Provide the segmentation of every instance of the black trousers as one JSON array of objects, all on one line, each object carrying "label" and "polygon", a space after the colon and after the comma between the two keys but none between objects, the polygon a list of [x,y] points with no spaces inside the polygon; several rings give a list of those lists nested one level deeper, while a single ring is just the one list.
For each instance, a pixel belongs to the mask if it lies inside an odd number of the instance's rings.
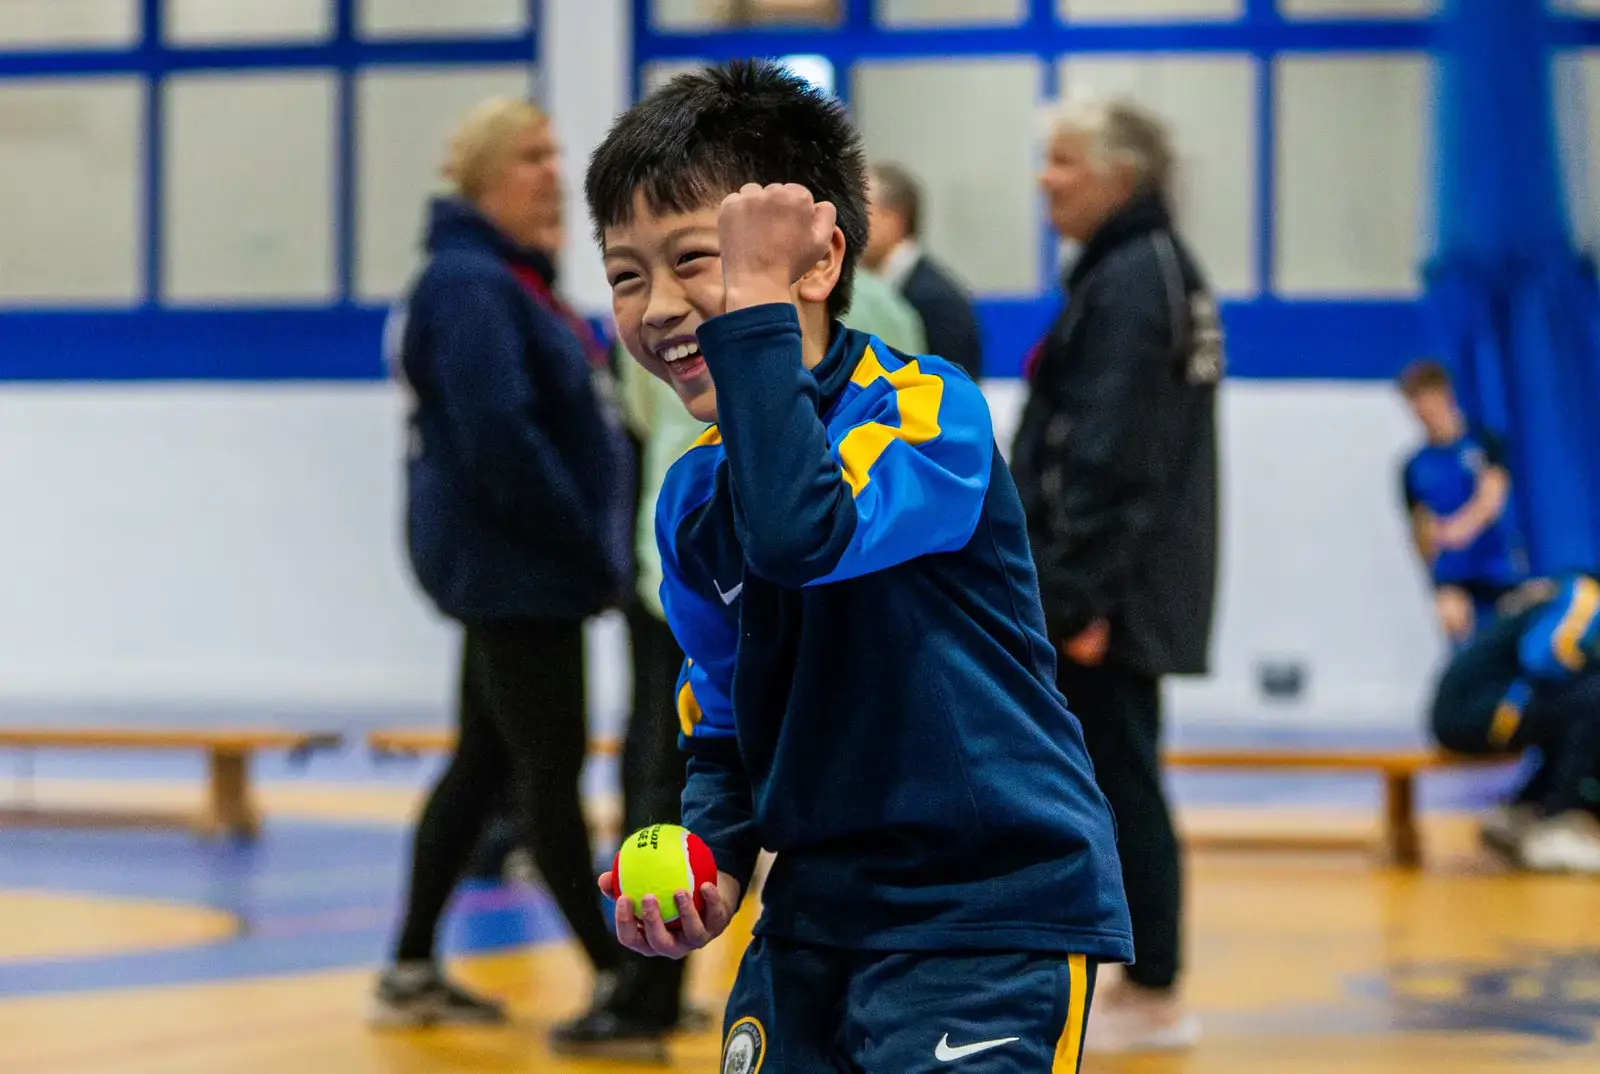
[{"label": "black trousers", "polygon": [[416,827],[407,911],[396,949],[397,961],[433,959],[439,920],[489,821],[509,802],[513,829],[526,833],[536,865],[570,927],[598,971],[618,966],[621,953],[595,883],[594,856],[581,806],[579,783],[587,749],[582,623],[519,621],[467,625],[463,646],[459,708],[459,741],[449,766],[433,790]]},{"label": "black trousers", "polygon": [[1443,748],[1467,754],[1514,753],[1537,747],[1543,754],[1542,762],[1516,798],[1551,816],[1576,808],[1600,808],[1600,708],[1600,669],[1589,668],[1561,681],[1542,681],[1526,676],[1518,649],[1525,632],[1534,627],[1539,608],[1492,624],[1452,658],[1437,686],[1430,716],[1432,734]]},{"label": "black trousers", "polygon": [[[628,612],[633,670],[633,710],[622,753],[623,836],[654,823],[681,823],[681,800],[686,781],[686,757],[679,748],[676,703],[677,678],[685,658],[667,624],[637,604]],[[617,987],[608,1005],[616,1011],[641,1021],[671,1028],[680,1019],[686,961],[639,956],[623,949]]]},{"label": "black trousers", "polygon": [[1114,811],[1124,885],[1129,904],[1136,962],[1126,968],[1126,978],[1147,988],[1170,988],[1177,980],[1181,963],[1182,860],[1161,777],[1161,700],[1159,679],[1114,666],[1084,667],[1063,656],[1058,660],[1058,685],[1080,723],[1098,784]]}]

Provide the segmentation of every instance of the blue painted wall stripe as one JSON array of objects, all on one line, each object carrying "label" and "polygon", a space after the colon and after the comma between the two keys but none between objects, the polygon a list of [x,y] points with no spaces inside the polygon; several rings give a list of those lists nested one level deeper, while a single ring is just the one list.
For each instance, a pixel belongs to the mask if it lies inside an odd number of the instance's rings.
[{"label": "blue painted wall stripe", "polygon": [[[72,381],[378,379],[387,376],[380,347],[385,307],[343,304],[285,309],[143,309],[88,311],[18,311],[0,316],[0,381]],[[1407,301],[1269,301],[1223,304],[1231,376],[1255,379],[1357,379],[1390,377],[1407,360],[1429,349],[1428,331],[1417,304]],[[1024,355],[1042,335],[1060,306],[1058,294],[1035,299],[995,299],[979,301],[991,376],[1016,376]]]}]

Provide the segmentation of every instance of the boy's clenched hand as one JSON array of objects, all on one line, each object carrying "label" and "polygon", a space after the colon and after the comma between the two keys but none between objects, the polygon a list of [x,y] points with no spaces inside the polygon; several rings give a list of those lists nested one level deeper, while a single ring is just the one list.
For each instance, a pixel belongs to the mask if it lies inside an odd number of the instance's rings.
[{"label": "boy's clenched hand", "polygon": [[[727,929],[740,903],[741,887],[738,881],[719,871],[716,884],[704,883],[700,891],[704,906],[704,913],[696,909],[688,891],[680,891],[674,896],[681,928],[669,931],[663,920],[660,906],[655,894],[643,896],[641,912],[636,913],[630,898],[618,898],[614,912],[614,922],[617,938],[622,945],[641,955],[680,959],[710,943]],[[599,878],[599,888],[609,895],[613,876],[608,871]]]},{"label": "boy's clenched hand", "polygon": [[793,183],[762,186],[751,182],[724,199],[719,210],[718,222],[727,311],[774,302],[793,302],[792,286],[828,255],[836,222],[836,209],[831,202],[816,203],[806,187]]}]

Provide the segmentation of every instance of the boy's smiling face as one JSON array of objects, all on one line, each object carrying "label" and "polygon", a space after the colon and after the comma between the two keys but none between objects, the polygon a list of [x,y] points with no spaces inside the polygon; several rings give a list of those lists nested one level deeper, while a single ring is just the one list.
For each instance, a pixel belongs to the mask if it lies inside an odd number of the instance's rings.
[{"label": "boy's smiling face", "polygon": [[[778,65],[760,61],[736,61],[678,76],[621,115],[592,155],[585,173],[585,198],[604,256],[618,334],[634,360],[674,388],[692,415],[709,423],[717,420],[717,395],[706,364],[697,352],[699,326],[736,309],[788,302],[800,320],[802,367],[813,370],[827,355],[837,321],[848,312],[857,254],[868,242],[864,161],[860,137],[840,103]],[[711,355],[720,373],[739,355]]]},{"label": "boy's smiling face", "polygon": [[696,333],[700,325],[726,311],[718,227],[718,207],[713,205],[685,213],[657,214],[637,193],[629,221],[604,228],[605,267],[612,294],[615,320],[625,348],[646,370],[673,386],[692,416],[707,423],[716,421],[715,389],[700,353]]}]

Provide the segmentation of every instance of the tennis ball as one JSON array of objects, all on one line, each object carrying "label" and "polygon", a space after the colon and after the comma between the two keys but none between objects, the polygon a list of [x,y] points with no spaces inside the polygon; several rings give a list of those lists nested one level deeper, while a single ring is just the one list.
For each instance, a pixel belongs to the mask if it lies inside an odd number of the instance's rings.
[{"label": "tennis ball", "polygon": [[704,882],[716,883],[717,869],[712,853],[700,838],[679,825],[657,824],[640,829],[625,839],[613,860],[610,896],[614,899],[630,898],[635,914],[642,914],[642,899],[647,894],[655,895],[659,903],[663,921],[671,930],[681,928],[675,894],[680,891],[690,892],[697,913],[704,910],[700,887]]}]

